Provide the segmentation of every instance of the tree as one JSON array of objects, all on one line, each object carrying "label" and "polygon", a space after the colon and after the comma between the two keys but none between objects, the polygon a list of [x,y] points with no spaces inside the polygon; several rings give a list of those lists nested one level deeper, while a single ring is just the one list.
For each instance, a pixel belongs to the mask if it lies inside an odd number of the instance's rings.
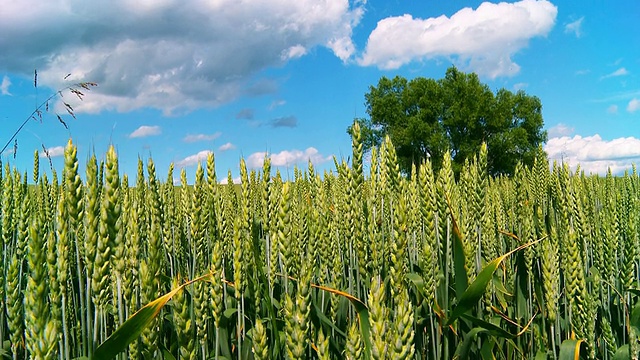
[{"label": "tree", "polygon": [[418,165],[428,157],[435,168],[439,168],[445,151],[451,151],[454,169],[457,174],[467,159],[475,155],[484,141],[488,145],[488,166],[491,174],[513,174],[516,165],[519,161],[531,166],[539,150],[539,145],[546,141],[547,135],[543,129],[542,106],[539,98],[527,95],[524,91],[512,92],[502,88],[494,94],[474,73],[466,74],[451,66],[443,79],[437,80],[419,77],[409,81],[399,75],[392,79],[382,77],[376,87],[371,86],[365,97],[366,110],[370,118],[355,119],[361,125],[364,148],[368,150],[373,146],[379,146],[386,135],[389,135],[395,146],[401,169],[408,174],[412,164]]}]

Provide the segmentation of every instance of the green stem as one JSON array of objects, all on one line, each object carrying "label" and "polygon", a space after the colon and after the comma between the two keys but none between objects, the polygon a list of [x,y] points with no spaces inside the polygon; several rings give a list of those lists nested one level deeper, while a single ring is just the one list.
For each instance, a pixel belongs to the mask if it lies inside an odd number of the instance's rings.
[{"label": "green stem", "polygon": [[63,294],[61,294],[62,300],[62,326],[63,330],[64,352],[64,358],[65,360],[69,360],[70,359],[69,348],[69,340],[67,324],[66,319],[66,296],[63,292]]},{"label": "green stem", "polygon": [[[80,304],[84,304],[84,295],[82,279],[82,274],[80,266],[81,263],[79,251],[77,244],[76,244],[75,248],[76,252],[76,268],[78,279],[79,298]],[[85,339],[89,339],[89,331],[87,327],[87,320],[85,317],[85,312],[80,309],[81,332]],[[87,342],[82,340],[82,349],[79,349],[82,355],[87,353]],[[78,237],[76,236],[75,238],[77,243]],[[69,359],[67,352],[66,358]],[[68,348],[68,344],[64,345]],[[64,308],[63,311],[64,314]]]}]

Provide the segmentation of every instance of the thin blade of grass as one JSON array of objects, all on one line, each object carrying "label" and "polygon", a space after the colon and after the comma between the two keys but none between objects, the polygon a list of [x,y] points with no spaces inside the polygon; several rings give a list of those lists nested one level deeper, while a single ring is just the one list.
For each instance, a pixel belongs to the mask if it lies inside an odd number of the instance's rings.
[{"label": "thin blade of grass", "polygon": [[563,341],[560,347],[559,360],[578,360],[580,356],[580,349],[584,341],[582,340],[569,339],[564,341]]},{"label": "thin blade of grass", "polygon": [[411,272],[413,273],[410,273],[406,274],[406,278],[412,283],[413,283],[417,291],[424,297],[426,297],[426,293],[424,287],[424,279],[418,274]]},{"label": "thin blade of grass", "polygon": [[498,326],[484,320],[468,315],[462,315],[462,317],[478,327],[478,328],[482,328],[488,331],[492,335],[498,337],[510,339],[514,339],[517,335],[509,333],[509,332]]},{"label": "thin blade of grass", "polygon": [[447,203],[449,210],[452,223],[452,229],[454,236],[453,249],[455,276],[455,283],[456,297],[460,299],[468,287],[468,276],[466,268],[466,259],[464,251],[464,245],[462,235],[455,219],[454,212],[449,199],[448,195],[445,194]]},{"label": "thin blade of grass", "polygon": [[512,254],[525,248],[533,245],[542,240],[538,240],[522,245],[493,260],[486,265],[477,276],[473,283],[468,287],[459,300],[447,322],[446,325],[450,325],[463,314],[472,309],[482,297],[490,281],[492,280],[493,274],[504,260]]},{"label": "thin blade of grass", "polygon": [[346,338],[346,333],[337,327],[321,310],[318,306],[317,304],[317,300],[313,299],[312,302],[312,306],[310,314],[313,316],[317,317],[318,321],[327,325],[334,331],[338,334]]},{"label": "thin blade of grass", "polygon": [[[259,232],[258,230],[260,226],[254,221],[252,227],[252,249],[255,265],[256,263],[255,269],[257,277],[262,284],[268,284],[267,276],[264,269],[264,265],[262,261]],[[278,327],[276,312],[275,312],[271,297],[268,292],[264,292],[263,299],[265,301],[272,329],[275,331]],[[279,337],[273,337],[273,341],[274,343],[272,357],[279,357],[280,341]]]},{"label": "thin blade of grass", "polygon": [[630,354],[629,345],[630,344],[625,344],[617,349],[614,355],[613,360],[627,360],[631,358]]},{"label": "thin blade of grass", "polygon": [[457,348],[453,358],[456,359],[470,359],[470,353],[472,345],[474,345],[476,339],[479,334],[488,332],[489,330],[479,327],[474,328],[465,335],[463,342],[460,343]]},{"label": "thin blade of grass", "polygon": [[[350,301],[356,310],[359,320],[361,333],[365,347],[365,358],[369,360],[371,352],[370,331],[370,325],[368,308],[364,302],[350,294],[333,288],[315,284],[311,284],[312,287],[338,295],[343,297]],[[295,278],[288,276],[289,280],[298,281]]]},{"label": "thin blade of grass", "polygon": [[142,332],[160,312],[169,300],[186,286],[195,282],[204,280],[212,275],[208,274],[187,282],[186,282],[164,295],[154,300],[143,307],[134,314],[128,319],[95,350],[93,360],[105,360],[112,359],[127,348],[130,343],[139,337]]},{"label": "thin blade of grass", "polygon": [[311,286],[322,290],[330,292],[343,297],[347,298],[355,308],[359,318],[362,337],[365,347],[365,359],[369,359],[371,353],[370,330],[369,313],[366,304],[359,299],[345,292],[335,289],[315,284],[311,284]]}]

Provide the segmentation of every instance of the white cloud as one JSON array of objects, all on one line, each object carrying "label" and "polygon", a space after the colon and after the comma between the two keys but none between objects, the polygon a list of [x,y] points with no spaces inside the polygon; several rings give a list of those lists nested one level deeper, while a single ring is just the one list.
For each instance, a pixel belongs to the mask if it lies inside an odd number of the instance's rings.
[{"label": "white cloud", "polygon": [[355,47],[350,37],[345,36],[340,38],[336,38],[329,41],[327,45],[334,53],[338,57],[344,62],[347,62],[355,51]]},{"label": "white cloud", "polygon": [[603,76],[602,75],[601,79],[605,79],[613,77],[617,77],[627,75],[630,73],[625,69],[627,68],[622,67],[611,73]]},{"label": "white cloud", "polygon": [[584,16],[572,22],[565,25],[565,33],[571,33],[575,34],[576,37],[579,38],[582,36],[582,25],[584,20]]},{"label": "white cloud", "polygon": [[583,137],[579,135],[550,138],[544,148],[548,155],[550,160],[555,160],[567,163],[574,169],[579,163],[581,168],[587,173],[592,173],[605,174],[609,167],[614,174],[620,174],[626,169],[630,169],[632,163],[640,163],[640,139],[632,137],[614,139],[609,141],[603,139],[597,134],[593,136]]},{"label": "white cloud", "polygon": [[227,142],[219,147],[218,150],[223,152],[226,151],[231,150],[236,148],[236,146],[229,142]]},{"label": "white cloud", "polygon": [[282,106],[286,104],[286,101],[284,100],[275,100],[269,105],[268,109],[271,110],[272,110],[280,106]]},{"label": "white cloud", "polygon": [[367,66],[374,65],[384,69],[395,69],[414,60],[422,60],[438,57],[452,57],[459,63],[482,75],[492,78],[499,76],[511,76],[519,72],[519,65],[512,61],[512,56],[526,46],[531,38],[547,35],[555,24],[558,8],[548,1],[523,0],[512,4],[503,2],[496,4],[485,2],[476,9],[464,8],[450,17],[443,16],[425,19],[415,18],[408,14],[380,20],[368,39],[365,51],[358,61],[360,65]]},{"label": "white cloud", "polygon": [[176,163],[177,168],[178,167],[183,167],[192,166],[197,164],[200,162],[206,161],[208,156],[213,152],[209,150],[204,150],[194,154],[186,157]]},{"label": "white cloud", "polygon": [[215,132],[217,133],[209,134],[190,134],[184,137],[182,141],[189,143],[201,141],[211,141],[216,139],[221,136],[222,132]]},{"label": "white cloud", "polygon": [[40,151],[39,156],[42,158],[49,157],[54,158],[52,157],[57,157],[64,156],[65,147],[63,146],[56,146],[48,148],[47,147],[46,153],[44,150]]},{"label": "white cloud", "polygon": [[[317,151],[314,147],[310,147],[303,151],[299,150],[284,150],[278,153],[269,155],[270,157],[272,166],[290,166],[295,164],[308,162],[309,160],[315,165],[323,163],[332,159],[332,156],[324,156]],[[267,152],[256,152],[249,156],[246,161],[248,167],[253,168],[257,168],[262,167],[266,153]]]},{"label": "white cloud", "polygon": [[161,134],[161,128],[158,126],[148,126],[144,125],[142,126],[141,126],[130,134],[128,138],[140,138],[144,137],[155,136]]},{"label": "white cloud", "polygon": [[515,91],[522,90],[528,87],[529,85],[528,83],[520,82],[519,83],[515,83],[513,86],[513,88]]},{"label": "white cloud", "polygon": [[628,101],[632,99],[640,97],[640,88],[636,89],[619,92],[615,92],[610,95],[605,97],[595,98],[590,101],[598,103],[624,102]]},{"label": "white cloud", "polygon": [[617,66],[625,59],[623,58],[619,58],[614,61],[614,62],[609,65],[613,66]]},{"label": "white cloud", "polygon": [[627,107],[627,111],[630,112],[634,112],[640,109],[640,100],[637,99],[637,98],[633,98],[635,99],[630,100]]},{"label": "white cloud", "polygon": [[2,80],[1,84],[0,85],[0,95],[11,95],[10,91],[9,93],[9,88],[12,84],[8,76],[5,75]]},{"label": "white cloud", "polygon": [[548,132],[548,137],[551,138],[566,136],[572,135],[574,131],[574,128],[570,127],[563,123],[560,123],[555,126],[549,129]]},{"label": "white cloud", "polygon": [[[50,0],[45,4],[37,0],[4,3],[0,15],[0,71],[31,75],[34,64],[38,67],[40,84],[58,89],[63,86],[60,74],[71,73],[70,81],[96,81],[100,86],[75,107],[76,112],[98,112],[106,109],[123,112],[144,107],[162,109],[166,115],[206,107],[215,107],[257,90],[276,92],[278,83],[274,80],[261,75],[261,71],[303,55],[315,47],[325,46],[344,62],[352,57],[355,50],[352,40],[353,29],[360,21],[364,13],[364,2],[344,0],[272,0],[268,1],[202,0],[122,1],[94,0],[89,7],[84,0]],[[269,86],[255,89],[256,83]],[[29,42],[24,42],[24,34],[29,34]]]},{"label": "white cloud", "polygon": [[[236,184],[241,184],[241,177],[239,176],[235,178],[232,178],[233,183]],[[228,177],[225,177],[219,181],[219,183],[225,185],[223,184],[228,184]]]},{"label": "white cloud", "polygon": [[618,112],[618,106],[614,104],[615,105],[611,105],[607,108],[607,112],[611,114],[617,114]]},{"label": "white cloud", "polygon": [[298,44],[291,47],[283,51],[281,55],[282,60],[286,61],[286,60],[298,58],[303,56],[307,53],[307,49],[303,46]]}]

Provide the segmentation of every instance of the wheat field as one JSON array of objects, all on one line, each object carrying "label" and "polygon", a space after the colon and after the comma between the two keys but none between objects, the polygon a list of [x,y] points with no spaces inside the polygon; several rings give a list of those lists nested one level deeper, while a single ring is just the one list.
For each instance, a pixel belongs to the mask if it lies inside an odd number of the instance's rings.
[{"label": "wheat field", "polygon": [[180,170],[181,186],[174,186],[174,167],[169,168],[162,182],[152,160],[139,161],[134,187],[119,170],[117,154],[112,146],[100,162],[95,155],[88,160],[85,174],[79,174],[76,147],[70,140],[66,148],[63,174],[40,175],[37,151],[33,174],[21,173],[7,165],[2,168],[0,183],[2,258],[0,264],[0,356],[16,359],[157,359],[578,359],[637,359],[640,309],[637,305],[640,245],[638,236],[640,181],[635,167],[623,176],[592,176],[537,158],[534,168],[518,167],[514,177],[488,177],[486,146],[455,177],[448,154],[437,173],[428,161],[418,165],[409,177],[400,173],[392,143],[387,139],[365,164],[357,127],[350,161],[335,159],[335,171],[318,174],[310,162],[306,169],[294,168],[292,179],[283,179],[266,158],[262,169],[248,170],[243,159],[240,163],[241,184],[220,185],[213,154],[196,169],[194,184],[188,184],[185,169]]}]

